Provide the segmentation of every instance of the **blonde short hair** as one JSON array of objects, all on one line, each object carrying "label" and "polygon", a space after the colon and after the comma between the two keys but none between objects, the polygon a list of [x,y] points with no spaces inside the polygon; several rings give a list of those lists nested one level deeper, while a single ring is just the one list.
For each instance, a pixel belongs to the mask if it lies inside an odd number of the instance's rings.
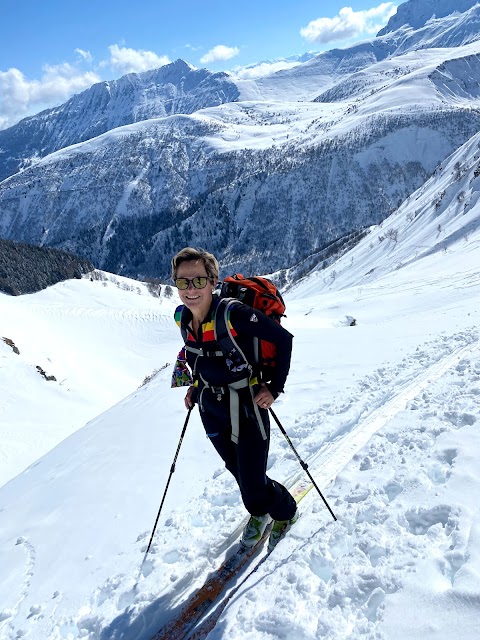
[{"label": "blonde short hair", "polygon": [[214,255],[202,249],[198,249],[190,247],[186,247],[178,252],[172,259],[171,263],[172,271],[172,279],[175,280],[177,276],[177,271],[180,264],[184,262],[193,261],[201,261],[204,265],[208,277],[217,280],[219,275],[219,264]]}]

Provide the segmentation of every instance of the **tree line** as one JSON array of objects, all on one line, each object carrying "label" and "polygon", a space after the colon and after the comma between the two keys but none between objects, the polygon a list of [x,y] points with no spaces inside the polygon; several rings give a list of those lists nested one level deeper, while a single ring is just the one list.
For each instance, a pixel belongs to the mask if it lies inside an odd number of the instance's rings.
[{"label": "tree line", "polygon": [[42,247],[0,239],[0,292],[15,296],[39,291],[57,283],[72,278],[79,279],[85,274],[94,270],[94,265],[88,260],[62,250],[46,247]]}]

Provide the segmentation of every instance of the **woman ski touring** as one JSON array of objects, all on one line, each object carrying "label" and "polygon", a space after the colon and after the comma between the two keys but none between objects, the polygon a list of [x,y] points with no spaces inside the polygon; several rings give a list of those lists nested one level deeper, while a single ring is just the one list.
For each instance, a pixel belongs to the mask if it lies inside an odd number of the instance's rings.
[{"label": "woman ski touring", "polygon": [[[258,543],[273,520],[269,541],[271,551],[298,517],[296,502],[284,486],[266,475],[270,435],[268,410],[284,388],[290,365],[292,342],[292,335],[279,324],[265,314],[239,302],[227,306],[225,322],[247,364],[239,365],[232,352],[230,359],[222,350],[216,338],[216,312],[221,300],[214,292],[219,277],[219,266],[215,256],[203,250],[186,247],[172,258],[172,278],[177,288],[182,305],[176,309],[175,318],[184,338],[186,360],[192,373],[193,384],[189,388],[185,398],[185,404],[188,410],[198,403],[201,419],[207,435],[228,469],[237,481],[245,508],[251,514],[240,541],[244,547],[251,547]],[[276,363],[270,380],[266,383],[259,379],[260,372],[255,370],[254,338],[267,340],[276,346]]]}]

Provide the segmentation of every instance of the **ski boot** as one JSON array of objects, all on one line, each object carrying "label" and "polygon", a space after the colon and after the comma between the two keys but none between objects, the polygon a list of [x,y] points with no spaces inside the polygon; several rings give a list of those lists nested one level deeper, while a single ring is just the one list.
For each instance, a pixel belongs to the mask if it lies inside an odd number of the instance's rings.
[{"label": "ski boot", "polygon": [[262,538],[267,528],[273,520],[268,513],[261,516],[251,516],[244,528],[241,540],[242,547],[246,548],[250,548],[256,545]]},{"label": "ski boot", "polygon": [[292,525],[296,523],[299,517],[299,513],[297,509],[293,517],[289,520],[277,520],[273,522],[272,530],[269,537],[268,548],[268,552],[271,552],[290,529]]}]

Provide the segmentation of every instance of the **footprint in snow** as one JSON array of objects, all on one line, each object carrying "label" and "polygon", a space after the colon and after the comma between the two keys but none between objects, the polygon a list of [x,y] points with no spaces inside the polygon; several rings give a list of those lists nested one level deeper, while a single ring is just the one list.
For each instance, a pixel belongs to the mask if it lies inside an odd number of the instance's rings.
[{"label": "footprint in snow", "polygon": [[399,495],[403,492],[404,488],[399,482],[395,481],[390,481],[384,487],[384,491],[390,503]]},{"label": "footprint in snow", "polygon": [[439,505],[430,509],[422,509],[408,511],[405,515],[410,531],[415,535],[425,535],[431,527],[437,524],[441,524],[443,528],[445,528],[450,519],[451,511],[451,507],[447,505]]},{"label": "footprint in snow", "polygon": [[453,466],[455,459],[456,458],[458,454],[458,450],[454,448],[450,448],[444,450],[437,455],[438,459],[446,463],[450,466]]},{"label": "footprint in snow", "polygon": [[459,413],[455,411],[448,411],[444,413],[444,418],[454,426],[460,428],[466,426],[471,426],[475,423],[477,419],[474,415],[466,413]]},{"label": "footprint in snow", "polygon": [[163,560],[165,564],[174,564],[180,561],[181,559],[181,554],[177,551],[170,551],[164,555]]},{"label": "footprint in snow", "polygon": [[117,590],[121,585],[125,577],[124,575],[119,575],[108,579],[104,585],[100,588],[96,590],[95,595],[95,602],[97,606],[101,606],[104,602],[110,599],[115,594]]},{"label": "footprint in snow", "polygon": [[451,550],[445,554],[445,558],[444,573],[454,586],[456,576],[459,571],[462,567],[467,561],[466,555],[463,551],[457,550],[453,549],[455,550]]}]

